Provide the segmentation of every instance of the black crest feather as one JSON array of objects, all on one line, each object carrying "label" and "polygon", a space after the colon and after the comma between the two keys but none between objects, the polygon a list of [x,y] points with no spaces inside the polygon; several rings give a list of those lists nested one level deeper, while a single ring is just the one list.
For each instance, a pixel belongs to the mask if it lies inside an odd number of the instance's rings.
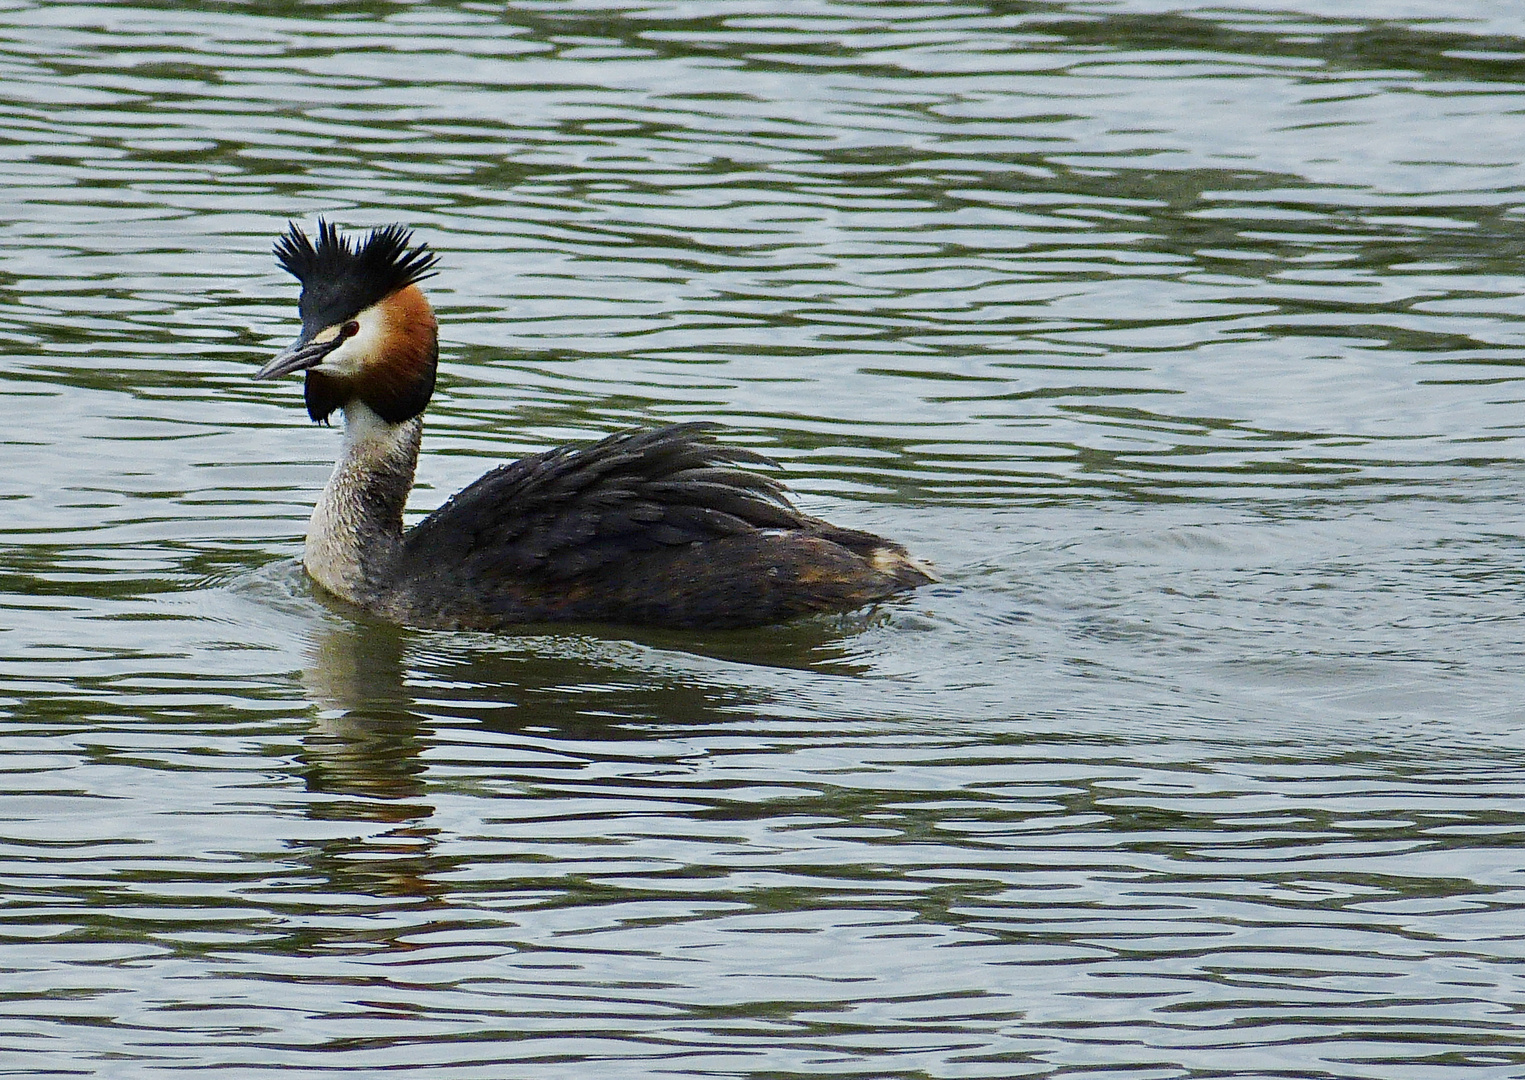
[{"label": "black crest feather", "polygon": [[412,231],[398,224],[375,228],[362,240],[354,242],[340,234],[338,228],[320,217],[317,223],[317,241],[315,245],[295,222],[275,244],[274,253],[279,264],[303,284],[299,310],[306,329],[314,330],[343,321],[405,286],[433,276],[438,258],[424,243],[412,244]]}]

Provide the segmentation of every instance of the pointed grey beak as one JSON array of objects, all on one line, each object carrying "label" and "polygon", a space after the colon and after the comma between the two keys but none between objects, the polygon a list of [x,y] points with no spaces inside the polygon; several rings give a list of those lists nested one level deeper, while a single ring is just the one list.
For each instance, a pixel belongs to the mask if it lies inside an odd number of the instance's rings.
[{"label": "pointed grey beak", "polygon": [[309,369],[318,365],[331,352],[343,342],[344,336],[337,336],[328,340],[318,341],[308,339],[304,336],[275,356],[252,377],[256,380],[267,380],[293,372]]}]

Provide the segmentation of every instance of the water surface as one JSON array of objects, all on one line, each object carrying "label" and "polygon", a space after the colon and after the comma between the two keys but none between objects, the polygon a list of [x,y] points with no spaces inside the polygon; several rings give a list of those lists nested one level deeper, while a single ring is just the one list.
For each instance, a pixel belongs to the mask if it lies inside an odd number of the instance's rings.
[{"label": "water surface", "polygon": [[[0,4],[0,507],[0,886],[0,1072],[68,1076],[396,1075],[414,1077],[1518,1077],[1525,1071],[1522,980],[1525,418],[1521,369],[1525,18],[1513,3],[1391,0],[1247,2],[609,3]],[[323,213],[352,228],[402,220],[438,250],[444,362],[412,508],[421,514],[501,459],[630,426],[701,418],[778,459],[807,510],[898,538],[939,566],[942,583],[877,610],[752,632],[443,634],[380,627],[324,602],[302,579],[299,538],[339,437],[305,421],[298,383],[249,379],[296,332],[295,287],[269,256],[277,232]]]}]

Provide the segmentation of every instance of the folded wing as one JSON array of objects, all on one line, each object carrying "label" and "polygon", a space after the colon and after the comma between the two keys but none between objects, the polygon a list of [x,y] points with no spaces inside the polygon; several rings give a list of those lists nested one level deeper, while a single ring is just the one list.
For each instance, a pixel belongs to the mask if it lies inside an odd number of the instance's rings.
[{"label": "folded wing", "polygon": [[685,423],[655,430],[619,433],[587,447],[557,449],[495,468],[464,489],[405,535],[407,557],[447,563],[468,579],[474,575],[555,581],[583,576],[663,549],[764,529],[799,529],[808,521],[789,504],[781,484],[737,465],[777,467],[772,460],[747,449],[714,442],[705,423]]}]

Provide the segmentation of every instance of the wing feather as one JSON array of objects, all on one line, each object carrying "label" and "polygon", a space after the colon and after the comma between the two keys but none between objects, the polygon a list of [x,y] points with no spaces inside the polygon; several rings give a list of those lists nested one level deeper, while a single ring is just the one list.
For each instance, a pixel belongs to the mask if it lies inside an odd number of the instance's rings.
[{"label": "wing feather", "polygon": [[806,520],[792,506],[779,482],[736,465],[778,466],[755,450],[715,443],[708,424],[686,423],[649,431],[623,432],[586,447],[557,449],[496,468],[468,486],[405,535],[404,553],[407,560],[459,566],[461,574],[563,580],[591,574],[636,554],[758,530],[802,527]]}]

